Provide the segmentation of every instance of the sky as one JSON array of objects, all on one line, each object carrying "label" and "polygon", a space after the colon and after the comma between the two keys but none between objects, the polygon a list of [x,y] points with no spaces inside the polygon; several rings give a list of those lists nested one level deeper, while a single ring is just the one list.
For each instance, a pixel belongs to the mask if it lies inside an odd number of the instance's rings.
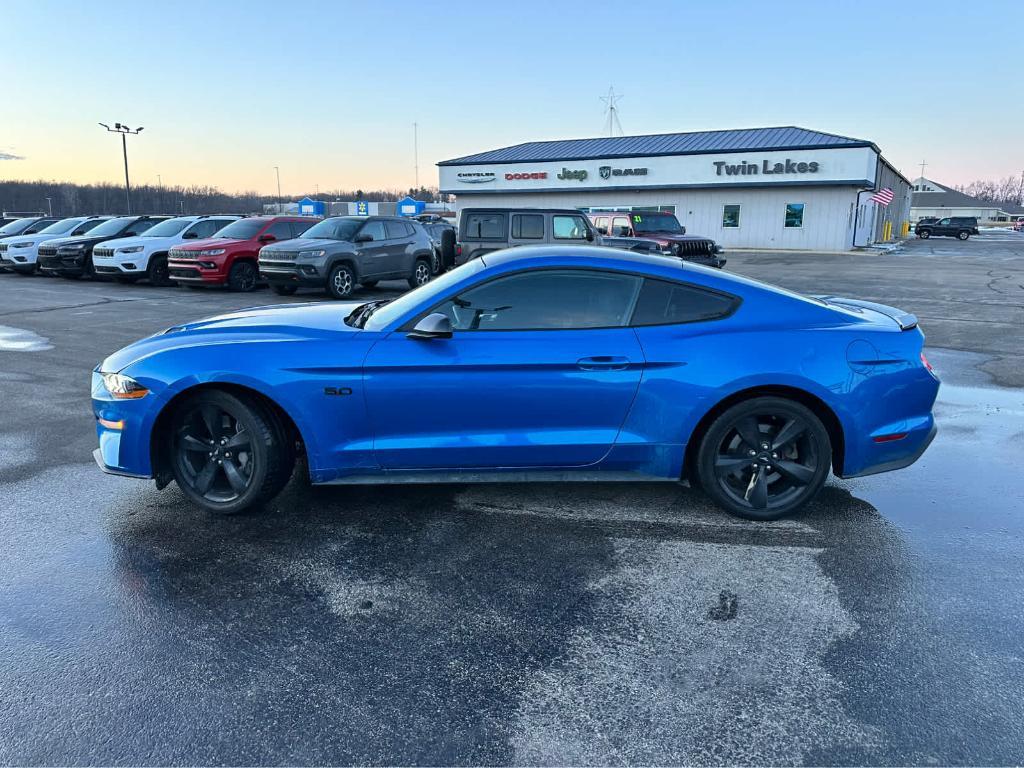
[{"label": "sky", "polygon": [[872,140],[903,174],[914,179],[926,160],[925,176],[949,185],[1018,174],[1024,170],[1023,17],[1019,0],[963,3],[708,0],[704,2],[492,1],[388,2],[220,0],[212,2],[4,0],[0,24],[3,95],[0,110],[0,179],[123,182],[120,140],[96,124],[120,122],[146,130],[128,139],[132,184],[199,185],[276,195],[276,165],[285,197],[314,190],[408,188],[417,181],[413,123],[418,125],[418,180],[436,186],[438,161],[527,141],[606,135],[603,96],[614,86],[625,135],[791,125]]}]

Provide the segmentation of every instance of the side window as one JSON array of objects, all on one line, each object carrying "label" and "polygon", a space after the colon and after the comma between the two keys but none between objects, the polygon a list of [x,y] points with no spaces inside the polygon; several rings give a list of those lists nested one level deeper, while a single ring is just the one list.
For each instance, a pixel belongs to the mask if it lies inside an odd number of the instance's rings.
[{"label": "side window", "polygon": [[732,297],[712,292],[692,286],[648,278],[644,282],[630,324],[634,326],[642,326],[687,323],[724,317],[732,311],[738,300]]},{"label": "side window", "polygon": [[804,203],[790,203],[786,204],[784,226],[786,228],[801,228],[803,223],[804,211]]},{"label": "side window", "polygon": [[542,214],[517,214],[512,216],[512,238],[517,239],[542,239],[544,236],[544,218]]},{"label": "side window", "polygon": [[473,289],[445,302],[434,310],[448,315],[455,331],[494,330],[537,330],[580,329],[624,326],[632,310],[641,281],[638,276],[583,270],[541,270],[502,277]]},{"label": "side window", "polygon": [[946,226],[950,224],[950,220],[948,217],[937,222],[939,225]]},{"label": "side window", "polygon": [[388,239],[403,239],[407,236],[404,222],[394,221],[388,221],[384,223]]},{"label": "side window", "polygon": [[411,223],[407,222],[403,222],[402,224],[405,230],[406,237],[413,237],[416,233],[416,229]]},{"label": "side window", "polygon": [[385,230],[384,223],[378,220],[374,220],[366,223],[359,231],[360,234],[368,234],[372,236],[373,241],[379,241],[386,240],[387,236]]},{"label": "side window", "polygon": [[279,221],[272,224],[264,233],[266,235],[271,235],[278,241],[288,240],[292,238],[292,229],[290,223],[285,221]]},{"label": "side window", "polygon": [[555,239],[578,240],[586,240],[588,229],[584,216],[568,215],[554,215],[552,218],[552,231]]},{"label": "side window", "polygon": [[607,217],[597,217],[595,220],[595,228],[603,228],[607,232],[608,225],[608,221],[609,221]]},{"label": "side window", "polygon": [[499,213],[473,213],[467,215],[465,219],[464,237],[476,239],[489,239],[502,240],[506,239],[506,233],[505,214]]},{"label": "side window", "polygon": [[293,221],[288,223],[291,233],[291,237],[296,238],[300,237],[305,231],[311,227],[314,222],[312,221],[307,222],[305,221]]},{"label": "side window", "polygon": [[194,239],[204,239],[212,236],[217,231],[227,225],[228,222],[224,220],[203,220],[190,227],[187,231],[194,234]]},{"label": "side window", "polygon": [[736,204],[725,204],[723,210],[723,217],[722,224],[723,228],[738,228],[740,224],[740,205]]},{"label": "side window", "polygon": [[37,233],[49,226],[50,222],[41,221],[31,225],[24,230],[22,234],[29,235]]},{"label": "side window", "polygon": [[624,217],[614,217],[612,221],[612,229],[610,234],[617,237],[621,237],[630,236],[631,230],[628,218],[623,216]]}]

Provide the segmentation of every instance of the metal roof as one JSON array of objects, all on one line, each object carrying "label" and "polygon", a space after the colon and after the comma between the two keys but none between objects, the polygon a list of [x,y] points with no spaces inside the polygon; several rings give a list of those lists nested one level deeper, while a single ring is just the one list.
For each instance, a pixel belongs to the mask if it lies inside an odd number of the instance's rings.
[{"label": "metal roof", "polygon": [[525,162],[564,161],[574,160],[758,151],[856,147],[877,147],[869,141],[792,126],[617,137],[530,142],[439,162],[439,166]]}]

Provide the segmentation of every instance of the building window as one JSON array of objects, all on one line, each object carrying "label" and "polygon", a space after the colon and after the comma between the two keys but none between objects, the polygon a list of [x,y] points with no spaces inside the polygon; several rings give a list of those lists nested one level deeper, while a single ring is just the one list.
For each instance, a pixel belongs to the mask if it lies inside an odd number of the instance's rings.
[{"label": "building window", "polygon": [[740,205],[736,204],[728,204],[724,206],[723,213],[722,226],[725,228],[738,228],[740,220]]},{"label": "building window", "polygon": [[802,228],[804,213],[804,203],[790,203],[786,205],[785,214],[785,228]]}]

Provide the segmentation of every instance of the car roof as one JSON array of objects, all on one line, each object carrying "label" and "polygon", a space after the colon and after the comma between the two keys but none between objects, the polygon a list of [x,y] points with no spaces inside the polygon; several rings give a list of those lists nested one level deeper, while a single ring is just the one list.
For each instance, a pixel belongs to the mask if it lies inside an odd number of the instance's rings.
[{"label": "car roof", "polygon": [[464,208],[460,211],[460,215],[471,212],[502,213],[511,212],[548,213],[586,215],[578,209],[562,208],[544,208],[522,207],[474,207],[472,208]]}]

